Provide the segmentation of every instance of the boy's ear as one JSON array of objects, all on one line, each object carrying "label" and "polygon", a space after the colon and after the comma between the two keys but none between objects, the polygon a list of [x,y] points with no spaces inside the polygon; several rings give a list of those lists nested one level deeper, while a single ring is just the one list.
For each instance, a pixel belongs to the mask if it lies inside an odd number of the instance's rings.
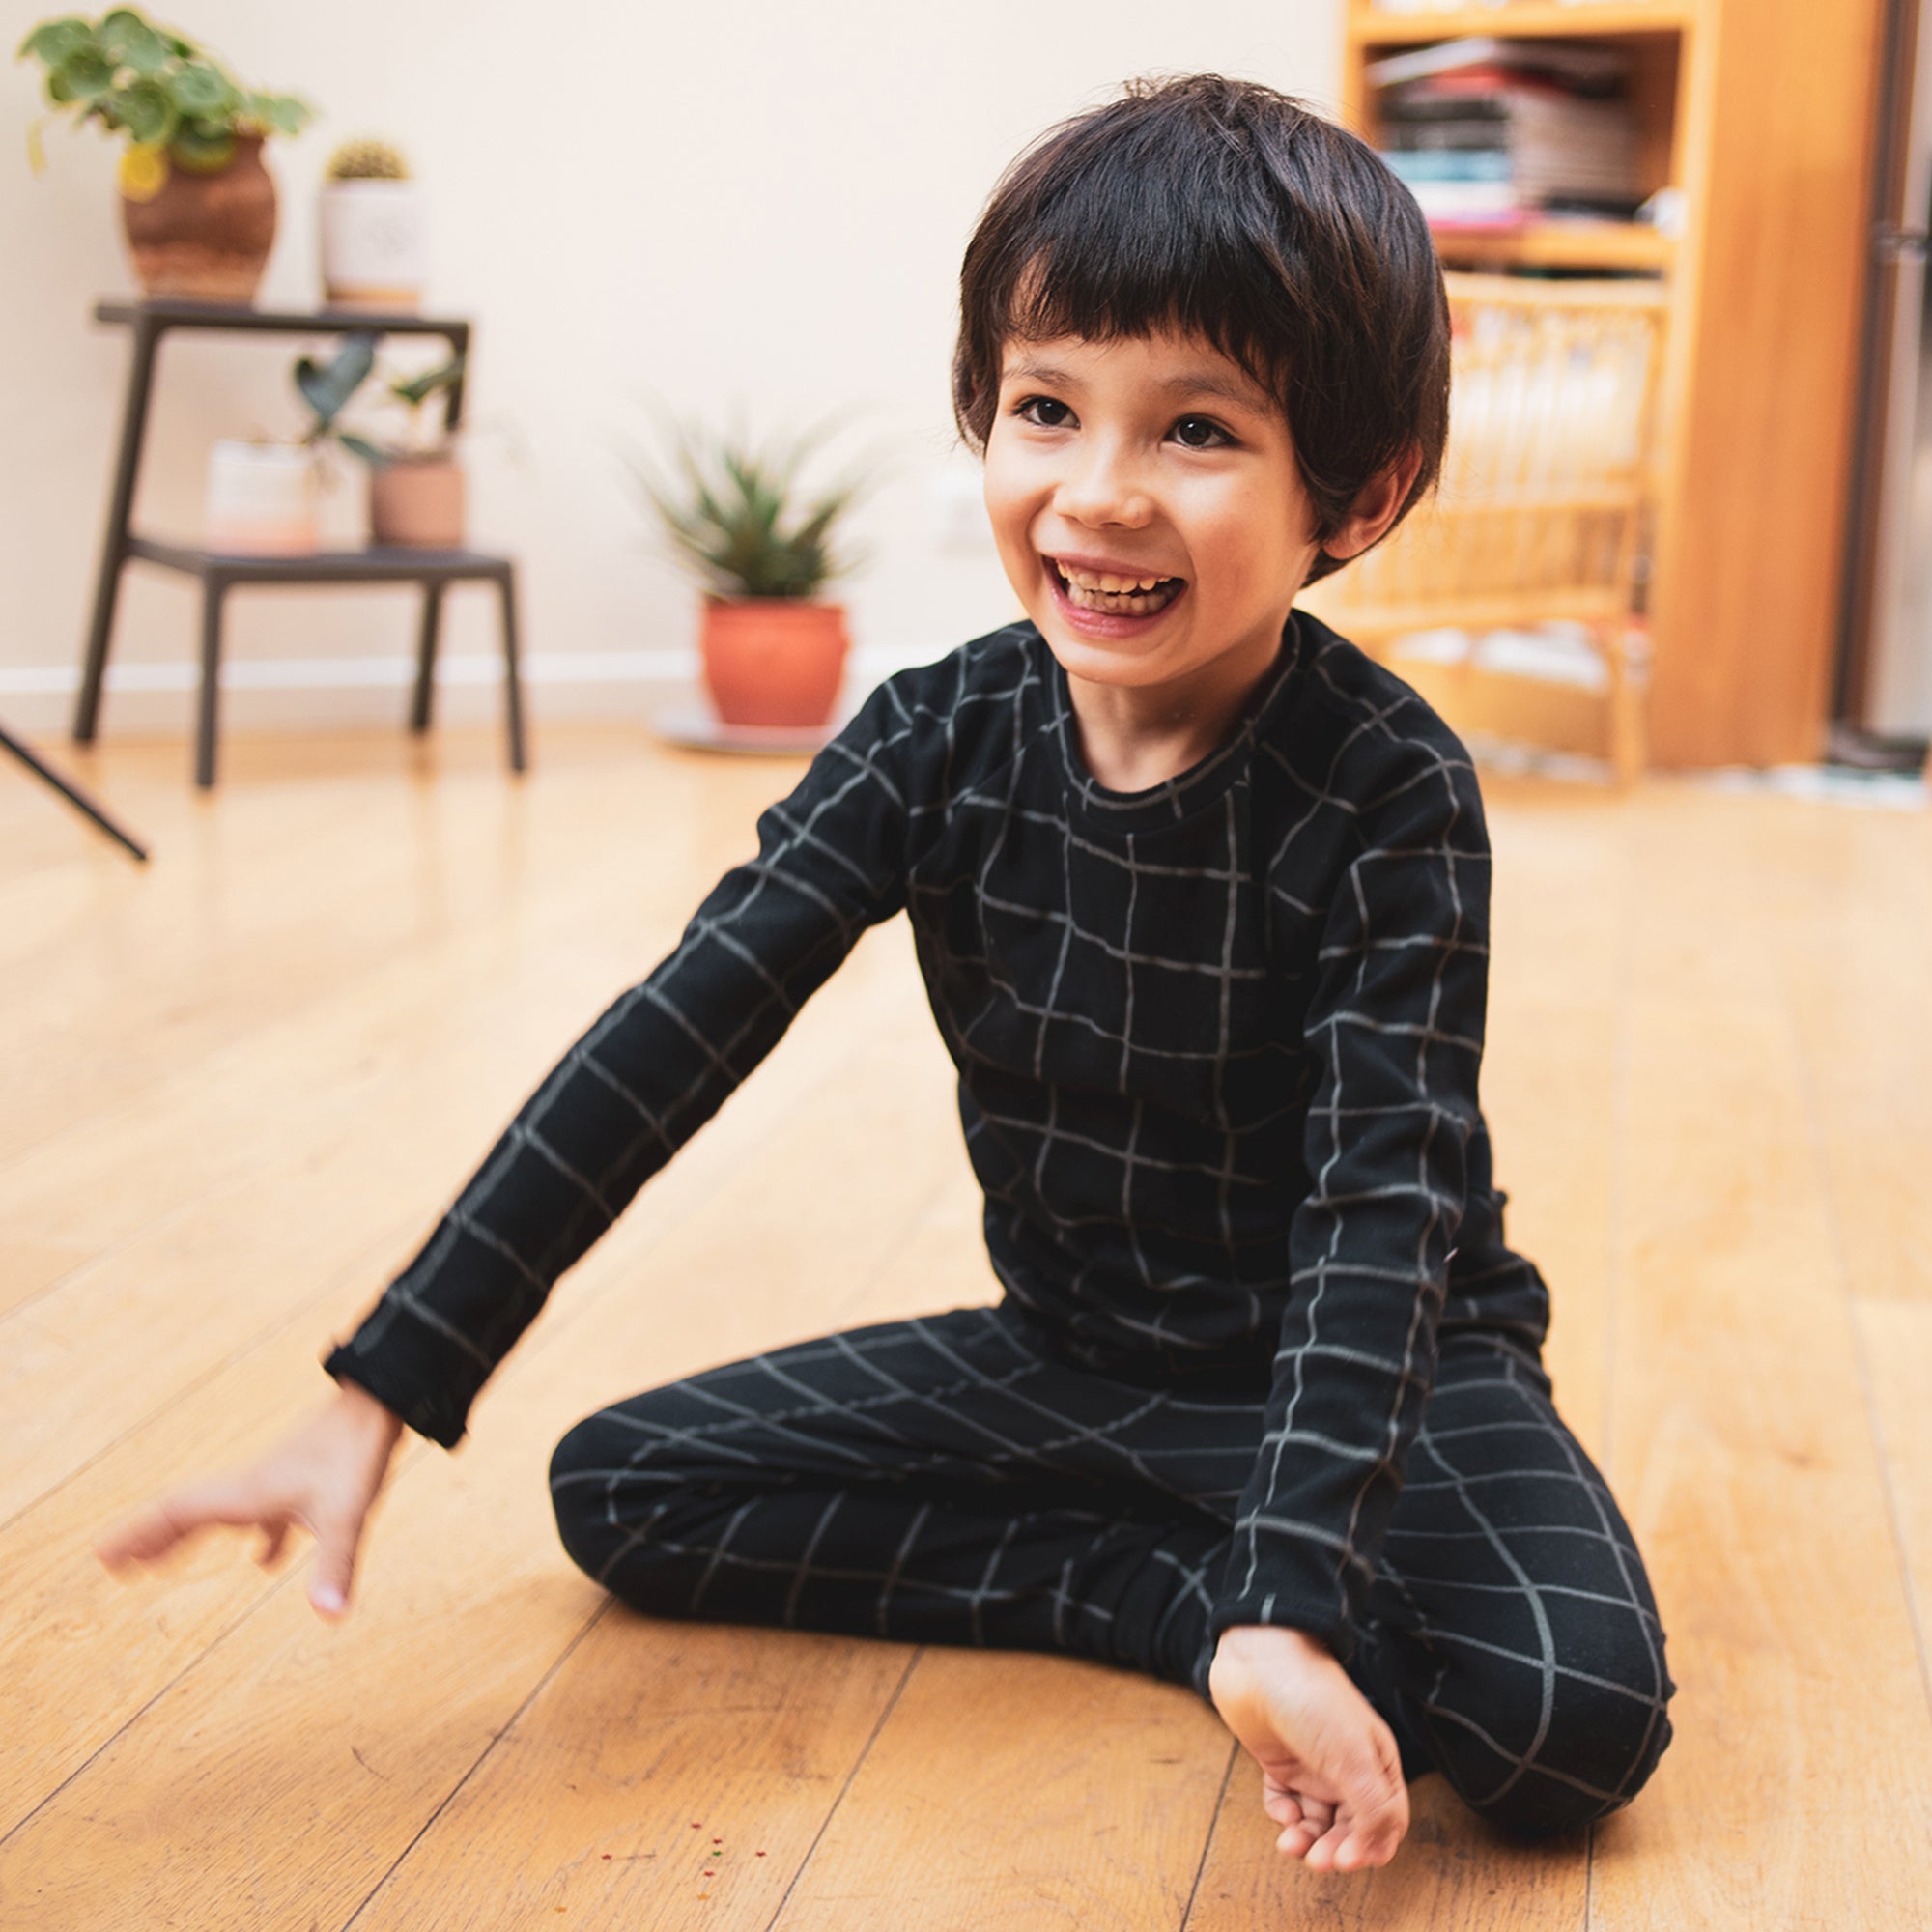
[{"label": "boy's ear", "polygon": [[1421,466],[1422,452],[1419,443],[1410,443],[1397,459],[1377,474],[1356,497],[1349,515],[1333,534],[1321,544],[1322,552],[1338,561],[1346,561],[1368,550],[1385,534],[1406,502]]}]

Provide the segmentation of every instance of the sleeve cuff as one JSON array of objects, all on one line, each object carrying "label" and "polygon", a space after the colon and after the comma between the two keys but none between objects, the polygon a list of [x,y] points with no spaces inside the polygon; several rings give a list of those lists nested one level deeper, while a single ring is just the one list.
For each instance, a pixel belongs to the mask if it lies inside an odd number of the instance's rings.
[{"label": "sleeve cuff", "polygon": [[1312,1595],[1302,1588],[1259,1586],[1235,1595],[1218,1597],[1209,1619],[1210,1637],[1215,1643],[1228,1629],[1245,1626],[1263,1626],[1299,1630],[1319,1639],[1345,1664],[1352,1658],[1356,1645],[1355,1626],[1333,1595]]},{"label": "sleeve cuff", "polygon": [[[484,1378],[477,1364],[424,1323],[392,1307],[379,1312],[348,1343],[336,1346],[322,1357],[322,1366],[334,1380],[352,1380],[388,1407],[412,1431],[452,1450],[466,1434],[468,1411]],[[380,1324],[380,1338],[372,1341],[370,1331]]]}]

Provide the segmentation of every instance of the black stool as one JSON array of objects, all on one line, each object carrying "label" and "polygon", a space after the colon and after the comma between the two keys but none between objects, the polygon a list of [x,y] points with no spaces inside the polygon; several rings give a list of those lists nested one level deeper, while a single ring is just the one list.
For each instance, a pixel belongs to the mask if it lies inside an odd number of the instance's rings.
[{"label": "black stool", "polygon": [[[242,584],[422,583],[425,593],[410,728],[421,734],[430,724],[433,677],[444,590],[455,581],[494,582],[500,598],[509,762],[515,772],[526,769],[519,674],[514,562],[509,557],[468,550],[367,549],[290,556],[227,554],[136,536],[128,526],[156,355],[168,329],[304,333],[432,334],[445,338],[453,356],[467,354],[471,334],[469,321],[350,310],[288,312],[177,300],[99,303],[96,320],[132,327],[133,355],[83,675],[72,734],[78,744],[95,735],[122,569],[131,559],[196,576],[203,586],[203,617],[195,781],[204,789],[214,783],[221,631],[227,592]],[[460,424],[464,386],[460,379],[448,389],[444,427],[452,433]]]}]

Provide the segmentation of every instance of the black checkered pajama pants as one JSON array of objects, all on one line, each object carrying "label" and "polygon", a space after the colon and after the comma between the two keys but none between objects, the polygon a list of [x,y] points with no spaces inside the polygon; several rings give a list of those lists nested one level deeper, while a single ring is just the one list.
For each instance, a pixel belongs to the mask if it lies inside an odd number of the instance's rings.
[{"label": "black checkered pajama pants", "polygon": [[[562,1541],[573,1559],[627,1605],[653,1615],[780,1626],[895,1639],[1063,1652],[1152,1674],[1208,1694],[1210,1598],[1228,1559],[1234,1512],[1263,1439],[1263,1398],[1117,1382],[1066,1361],[1032,1319],[1010,1303],[855,1329],[727,1365],[614,1405],[574,1427],[555,1450],[551,1478]],[[1658,1615],[1634,1543],[1604,1480],[1557,1415],[1543,1370],[1511,1343],[1463,1332],[1447,1336],[1348,1670],[1396,1734],[1407,1777],[1437,1769],[1470,1806],[1518,1834],[1541,1836],[1602,1817],[1635,1795],[1669,1740],[1669,1681]]]}]

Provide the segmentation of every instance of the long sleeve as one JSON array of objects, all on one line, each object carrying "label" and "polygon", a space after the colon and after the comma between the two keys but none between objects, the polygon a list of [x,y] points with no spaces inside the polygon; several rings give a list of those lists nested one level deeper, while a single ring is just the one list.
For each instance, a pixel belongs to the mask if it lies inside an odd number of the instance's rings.
[{"label": "long sleeve", "polygon": [[475,1393],[541,1309],[554,1283],[613,1222],[640,1187],[715,1111],[781,1037],[802,1004],[843,960],[864,931],[903,905],[907,801],[900,755],[911,722],[889,682],[815,759],[793,794],[759,817],[757,856],[728,872],[701,904],[671,954],[598,1017],[524,1106],[423,1246],[350,1340],[324,1358],[327,1373],[361,1384],[420,1433],[449,1447],[461,1439]]},{"label": "long sleeve", "polygon": [[1481,1122],[1477,1099],[1487,995],[1490,853],[1474,774],[1465,759],[1409,743],[1430,754],[1361,810],[1361,845],[1329,905],[1304,1034],[1315,1075],[1303,1150],[1310,1185],[1290,1225],[1290,1293],[1275,1354],[1261,1454],[1236,1510],[1233,1549],[1212,1614],[1214,1632],[1250,1623],[1307,1629],[1346,1658],[1432,1378],[1453,1244],[1464,1210],[1468,1143]]}]

